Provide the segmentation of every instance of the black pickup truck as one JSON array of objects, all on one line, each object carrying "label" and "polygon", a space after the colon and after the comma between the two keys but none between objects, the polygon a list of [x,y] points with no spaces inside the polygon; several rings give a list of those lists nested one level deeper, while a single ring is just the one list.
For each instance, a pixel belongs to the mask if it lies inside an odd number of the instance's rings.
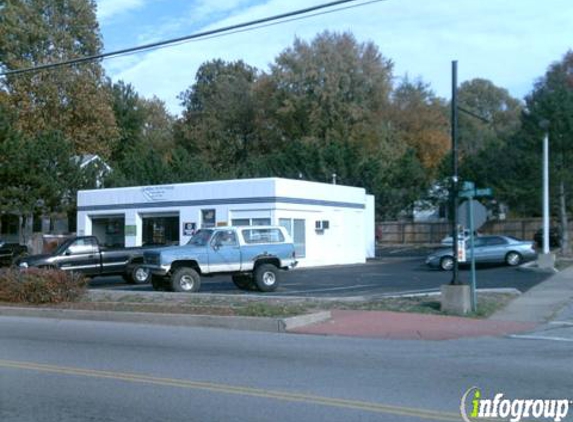
[{"label": "black pickup truck", "polygon": [[22,268],[34,267],[45,268],[53,268],[81,273],[89,277],[105,275],[121,275],[127,282],[135,284],[143,284],[150,280],[150,271],[143,266],[143,248],[103,249],[95,236],[71,237],[63,243],[51,254],[27,256],[17,260],[15,264]]},{"label": "black pickup truck", "polygon": [[26,246],[15,243],[7,243],[0,239],[0,266],[7,266],[12,265],[17,258],[22,257],[28,254],[28,250]]}]

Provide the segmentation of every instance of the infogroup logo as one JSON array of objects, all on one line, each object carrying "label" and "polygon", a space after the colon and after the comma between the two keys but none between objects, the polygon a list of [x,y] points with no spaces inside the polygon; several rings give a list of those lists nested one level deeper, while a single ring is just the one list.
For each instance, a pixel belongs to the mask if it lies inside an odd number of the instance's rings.
[{"label": "infogroup logo", "polygon": [[473,422],[483,419],[495,419],[513,422],[520,422],[523,418],[551,420],[555,422],[560,422],[566,417],[573,402],[567,399],[510,399],[504,398],[504,393],[495,393],[491,399],[482,398],[482,391],[477,387],[471,387],[462,396],[460,407],[461,416],[465,422]]}]

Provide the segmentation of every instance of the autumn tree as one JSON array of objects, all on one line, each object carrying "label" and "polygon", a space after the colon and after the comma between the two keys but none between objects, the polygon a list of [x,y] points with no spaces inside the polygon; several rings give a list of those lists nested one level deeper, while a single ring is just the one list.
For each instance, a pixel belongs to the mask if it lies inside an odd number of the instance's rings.
[{"label": "autumn tree", "polygon": [[[1,82],[1,88],[7,93],[10,106],[18,112],[16,128],[32,140],[38,133],[54,130],[59,130],[72,146],[75,154],[94,153],[108,158],[117,136],[117,132],[108,91],[103,88],[104,83],[103,70],[99,61],[7,76]],[[7,71],[22,69],[96,54],[101,51],[102,43],[95,12],[96,5],[94,0],[69,0],[65,1],[37,0],[12,0],[4,2],[0,19],[0,63],[2,70]]]},{"label": "autumn tree", "polygon": [[450,148],[450,142],[448,109],[443,99],[436,96],[427,85],[420,80],[412,81],[405,77],[392,93],[392,106],[389,113],[390,119],[400,139],[404,142],[415,152],[418,159],[427,171],[429,177],[435,177],[437,168]]},{"label": "autumn tree", "polygon": [[377,135],[371,132],[370,128],[379,122],[380,113],[388,106],[392,83],[392,62],[384,57],[372,42],[358,43],[352,34],[323,32],[309,42],[297,38],[292,46],[280,53],[271,67],[271,76],[275,86],[277,108],[276,113],[280,128],[288,139],[315,138],[325,142],[333,140],[349,140],[373,146],[379,141]]}]

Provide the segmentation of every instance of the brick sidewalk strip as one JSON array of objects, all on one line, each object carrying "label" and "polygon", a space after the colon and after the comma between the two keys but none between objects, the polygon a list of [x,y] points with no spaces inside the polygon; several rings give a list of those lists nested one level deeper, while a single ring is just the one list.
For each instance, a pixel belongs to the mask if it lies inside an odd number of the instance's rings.
[{"label": "brick sidewalk strip", "polygon": [[409,340],[444,340],[468,337],[493,336],[501,336],[534,330],[537,324],[520,322],[484,320],[459,317],[404,313],[381,311],[354,311],[332,310],[332,319],[326,322],[289,330],[289,332],[303,334],[331,335],[376,338]]}]

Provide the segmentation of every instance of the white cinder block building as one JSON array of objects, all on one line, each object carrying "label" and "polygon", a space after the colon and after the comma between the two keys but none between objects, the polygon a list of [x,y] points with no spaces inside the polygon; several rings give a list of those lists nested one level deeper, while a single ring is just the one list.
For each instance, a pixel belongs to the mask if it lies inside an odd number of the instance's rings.
[{"label": "white cinder block building", "polygon": [[374,197],[361,188],[278,178],[262,178],[150,186],[89,190],[78,192],[77,235],[96,235],[102,245],[110,247],[126,247],[150,244],[185,244],[196,230],[202,228],[231,225],[280,225],[286,227],[294,241],[300,267],[362,263],[375,254],[375,234]]}]

